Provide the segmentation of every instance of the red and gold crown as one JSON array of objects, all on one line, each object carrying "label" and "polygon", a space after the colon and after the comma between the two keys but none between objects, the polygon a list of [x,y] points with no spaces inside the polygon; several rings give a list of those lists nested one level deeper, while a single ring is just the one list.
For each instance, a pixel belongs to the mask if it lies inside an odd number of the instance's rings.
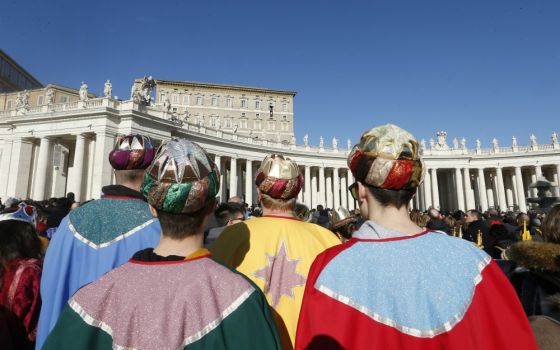
[{"label": "red and gold crown", "polygon": [[261,192],[273,198],[287,200],[295,197],[299,194],[304,182],[303,176],[296,162],[281,155],[273,154],[266,157],[261,163],[256,175],[255,183],[257,187]]},{"label": "red and gold crown", "polygon": [[363,134],[359,143],[353,148],[348,157],[348,166],[357,180],[365,184],[382,189],[396,190],[416,188],[422,182],[423,176],[423,162],[419,153],[419,145],[414,136],[407,131],[393,124],[387,124],[371,129]]}]

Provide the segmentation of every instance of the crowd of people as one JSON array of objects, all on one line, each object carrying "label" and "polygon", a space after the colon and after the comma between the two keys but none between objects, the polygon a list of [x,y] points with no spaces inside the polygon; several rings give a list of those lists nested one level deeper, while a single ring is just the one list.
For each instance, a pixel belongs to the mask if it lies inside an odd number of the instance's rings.
[{"label": "crowd of people", "polygon": [[265,157],[255,175],[258,204],[250,205],[237,196],[219,204],[220,173],[205,149],[187,139],[172,139],[156,150],[148,137],[139,134],[121,137],[108,157],[115,173],[116,184],[104,186],[102,198],[82,203],[75,202],[73,194],[44,201],[9,199],[0,205],[0,337],[3,349],[308,349],[535,349],[553,349],[560,342],[560,205],[547,212],[501,213],[495,210],[442,213],[434,207],[424,212],[408,209],[424,171],[417,140],[405,130],[390,124],[367,130],[348,156],[348,166],[357,181],[348,188],[359,207],[354,211],[341,208],[309,208],[296,201],[305,181],[295,161],[277,153]]}]

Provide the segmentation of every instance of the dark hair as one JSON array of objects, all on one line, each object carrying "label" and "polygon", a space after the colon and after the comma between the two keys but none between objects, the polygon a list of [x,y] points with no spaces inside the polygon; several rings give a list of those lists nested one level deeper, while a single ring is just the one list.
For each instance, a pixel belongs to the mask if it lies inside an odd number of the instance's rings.
[{"label": "dark hair", "polygon": [[0,281],[5,267],[11,260],[18,258],[32,258],[41,259],[41,246],[40,241],[33,226],[26,222],[14,220],[0,221]]},{"label": "dark hair", "polygon": [[383,189],[371,186],[365,185],[369,190],[373,197],[384,207],[393,206],[399,209],[403,206],[408,205],[408,204],[416,192],[416,188],[412,189],[393,190]]},{"label": "dark hair", "polygon": [[134,169],[132,170],[115,170],[115,179],[117,184],[127,182],[134,182],[142,180],[145,170],[141,169]]},{"label": "dark hair", "polygon": [[218,207],[214,212],[215,217],[217,222],[219,226],[225,226],[233,217],[235,215],[239,213],[244,214],[245,210],[243,205],[239,203],[232,202],[230,203],[221,203]]},{"label": "dark hair", "polygon": [[196,212],[187,214],[178,214],[170,213],[159,210],[156,209],[158,218],[162,229],[162,235],[175,239],[182,239],[196,234],[198,229],[200,228],[208,214],[208,209],[210,205],[214,206],[214,201]]},{"label": "dark hair", "polygon": [[550,209],[545,218],[541,226],[543,235],[543,240],[547,242],[560,244],[560,205],[557,205]]}]

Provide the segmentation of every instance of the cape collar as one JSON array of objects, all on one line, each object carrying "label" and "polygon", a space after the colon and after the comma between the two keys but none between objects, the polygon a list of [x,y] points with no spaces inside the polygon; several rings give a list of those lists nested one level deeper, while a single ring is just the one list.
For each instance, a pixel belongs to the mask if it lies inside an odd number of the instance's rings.
[{"label": "cape collar", "polygon": [[102,188],[103,198],[109,198],[136,199],[140,199],[145,201],[145,197],[139,192],[135,190],[125,186],[119,185],[109,185]]}]

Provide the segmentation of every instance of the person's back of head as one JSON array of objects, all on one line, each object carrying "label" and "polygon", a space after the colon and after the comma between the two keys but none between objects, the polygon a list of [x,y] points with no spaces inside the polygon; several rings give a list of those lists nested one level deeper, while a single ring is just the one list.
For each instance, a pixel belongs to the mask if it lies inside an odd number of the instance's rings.
[{"label": "person's back of head", "polygon": [[228,203],[234,203],[243,204],[244,202],[242,197],[240,196],[233,196],[228,199]]},{"label": "person's back of head", "polygon": [[145,196],[160,222],[163,236],[178,240],[197,234],[203,233],[203,227],[215,204],[215,199],[220,187],[220,176],[216,165],[203,148],[197,144],[183,139],[173,139],[161,147],[152,164],[147,170],[140,190]]},{"label": "person's back of head", "polygon": [[131,188],[132,189],[138,191],[142,183],[145,171],[151,164],[154,158],[155,153],[155,149],[149,137],[137,134],[133,134],[119,137],[116,142],[114,148],[109,154],[109,161],[114,170],[116,184]]},{"label": "person's back of head", "polygon": [[214,211],[214,215],[219,226],[220,227],[227,226],[244,220],[244,206],[239,203],[221,203]]},{"label": "person's back of head", "polygon": [[493,218],[499,218],[500,216],[500,215],[497,209],[493,208],[489,208],[487,212],[488,217]]},{"label": "person's back of head", "polygon": [[466,212],[466,222],[469,223],[480,220],[482,219],[482,215],[479,211],[471,209]]},{"label": "person's back of head", "polygon": [[435,208],[431,207],[428,210],[428,215],[431,221],[432,220],[441,220],[441,215],[440,211]]},{"label": "person's back of head", "polygon": [[264,158],[257,172],[255,182],[259,201],[263,209],[263,213],[274,212],[292,217],[298,195],[303,185],[303,176],[297,164],[289,158],[277,154],[273,154]]}]

